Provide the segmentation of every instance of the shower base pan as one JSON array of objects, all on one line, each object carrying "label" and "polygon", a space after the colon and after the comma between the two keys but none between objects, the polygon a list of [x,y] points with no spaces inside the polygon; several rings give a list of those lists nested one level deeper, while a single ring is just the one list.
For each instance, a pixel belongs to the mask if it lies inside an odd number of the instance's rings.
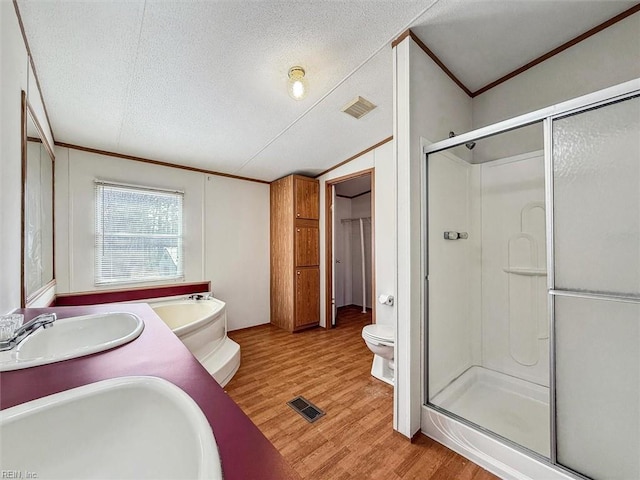
[{"label": "shower base pan", "polygon": [[431,403],[540,454],[548,458],[550,449],[549,388],[478,366],[473,366],[468,369],[432,399]]}]

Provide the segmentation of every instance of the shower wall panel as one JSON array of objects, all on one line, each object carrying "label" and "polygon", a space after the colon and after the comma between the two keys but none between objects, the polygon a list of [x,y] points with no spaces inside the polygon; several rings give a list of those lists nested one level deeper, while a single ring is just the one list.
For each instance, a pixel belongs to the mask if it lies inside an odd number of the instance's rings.
[{"label": "shower wall panel", "polygon": [[[429,290],[428,300],[429,304],[429,394],[432,398],[452,381],[473,365],[480,364],[480,332],[478,284],[479,272],[479,248],[473,243],[479,240],[479,232],[474,229],[470,191],[473,180],[472,166],[449,153],[442,152],[430,156],[428,164],[429,257],[428,262]],[[470,238],[463,240],[444,240],[444,231],[468,232]]]},{"label": "shower wall panel", "polygon": [[546,267],[544,158],[542,152],[534,152],[487,163],[474,167],[481,169],[481,199],[476,199],[482,206],[482,365],[490,369],[518,377],[545,386],[549,386],[549,332],[546,291],[547,280]]}]

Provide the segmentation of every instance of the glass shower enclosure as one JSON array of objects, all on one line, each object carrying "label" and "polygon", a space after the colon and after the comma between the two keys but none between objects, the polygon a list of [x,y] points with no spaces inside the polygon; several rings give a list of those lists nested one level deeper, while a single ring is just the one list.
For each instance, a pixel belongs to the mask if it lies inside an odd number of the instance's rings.
[{"label": "glass shower enclosure", "polygon": [[640,479],[640,98],[637,91],[603,101],[545,115],[490,134],[460,138],[465,143],[427,150],[426,211],[425,405],[430,408],[484,432],[542,462],[586,479]]}]

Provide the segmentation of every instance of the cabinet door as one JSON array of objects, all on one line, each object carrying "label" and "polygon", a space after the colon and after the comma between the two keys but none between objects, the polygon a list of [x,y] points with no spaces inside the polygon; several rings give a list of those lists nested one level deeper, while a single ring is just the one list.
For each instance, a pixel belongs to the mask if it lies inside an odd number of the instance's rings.
[{"label": "cabinet door", "polygon": [[319,268],[299,268],[295,270],[296,274],[296,304],[294,326],[295,329],[305,326],[315,325],[319,323],[320,311],[320,281]]},{"label": "cabinet door", "polygon": [[294,182],[295,194],[295,216],[299,219],[308,219],[319,220],[319,184],[317,180],[300,178],[296,177]]},{"label": "cabinet door", "polygon": [[294,233],[295,239],[295,266],[315,266],[319,265],[319,231],[317,226],[297,226]]}]

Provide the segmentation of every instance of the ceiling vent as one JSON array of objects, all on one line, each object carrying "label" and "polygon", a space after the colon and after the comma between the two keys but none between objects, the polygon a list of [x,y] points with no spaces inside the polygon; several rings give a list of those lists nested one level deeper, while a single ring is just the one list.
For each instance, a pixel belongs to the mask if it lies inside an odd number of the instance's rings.
[{"label": "ceiling vent", "polygon": [[362,97],[358,96],[342,108],[342,111],[352,116],[357,119],[359,119],[377,107],[376,105],[367,100]]}]

